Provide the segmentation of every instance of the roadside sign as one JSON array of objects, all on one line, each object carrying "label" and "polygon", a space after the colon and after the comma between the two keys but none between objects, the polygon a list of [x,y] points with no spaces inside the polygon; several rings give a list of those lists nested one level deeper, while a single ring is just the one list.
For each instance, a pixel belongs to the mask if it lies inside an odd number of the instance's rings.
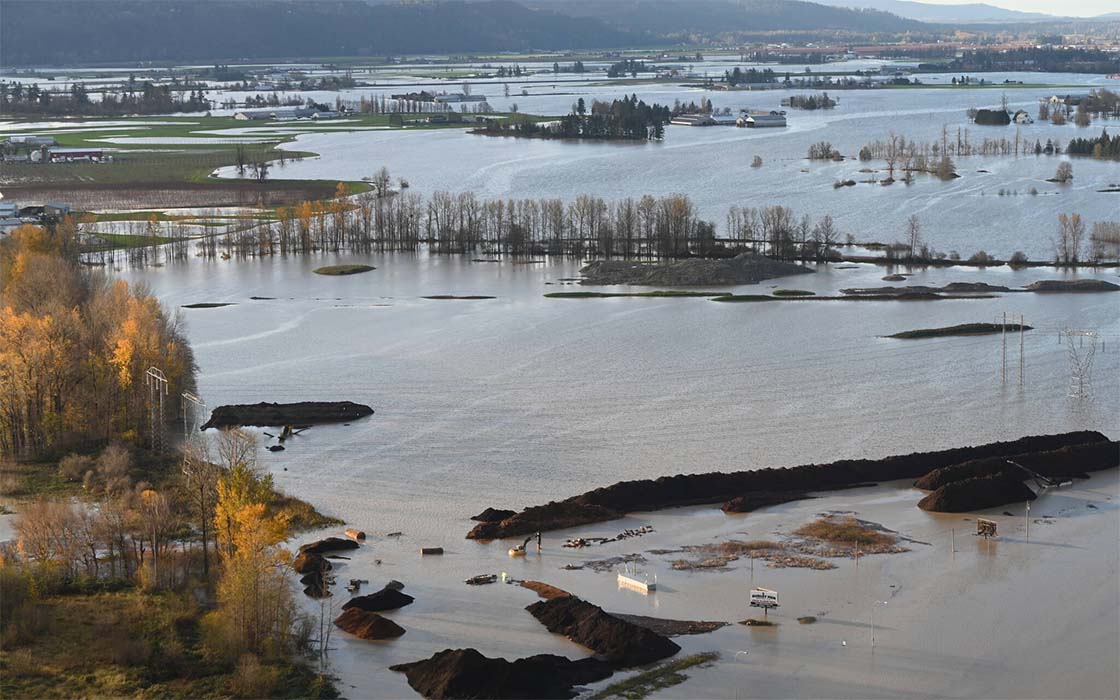
[{"label": "roadside sign", "polygon": [[997,524],[995,521],[981,518],[977,518],[977,535],[982,536],[986,538],[991,537],[995,537],[997,533]]},{"label": "roadside sign", "polygon": [[779,607],[779,597],[777,592],[769,589],[761,588],[755,588],[750,591],[750,606],[759,608],[768,609]]}]

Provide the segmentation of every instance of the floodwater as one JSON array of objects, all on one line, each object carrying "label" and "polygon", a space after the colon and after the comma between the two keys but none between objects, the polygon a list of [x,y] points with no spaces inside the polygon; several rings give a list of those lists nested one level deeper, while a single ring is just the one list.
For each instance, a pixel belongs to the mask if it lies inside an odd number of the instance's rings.
[{"label": "floodwater", "polygon": [[[1059,213],[1079,213],[1088,222],[1115,220],[1120,214],[1120,192],[1101,192],[1120,185],[1120,164],[1076,157],[1072,185],[1047,183],[1065,156],[1033,156],[1034,142],[1098,136],[1102,126],[1120,127],[1105,120],[1085,129],[1041,123],[1002,127],[976,126],[966,118],[969,107],[996,107],[1005,93],[1011,109],[1025,109],[1034,116],[1040,98],[1090,89],[1083,76],[1082,88],[888,89],[836,91],[840,106],[828,111],[788,110],[787,129],[669,126],[663,143],[579,143],[480,136],[459,129],[308,134],[297,137],[291,148],[318,153],[322,157],[293,161],[273,172],[277,178],[361,179],[386,166],[392,175],[407,179],[415,192],[471,191],[485,198],[559,198],[570,201],[585,193],[608,199],[686,193],[695,201],[701,214],[722,229],[729,206],[784,205],[815,218],[832,214],[839,229],[861,241],[892,242],[903,238],[907,219],[916,214],[923,223],[926,243],[935,250],[967,257],[980,249],[1004,258],[1021,249],[1033,260],[1051,258]],[[636,87],[557,85],[555,89],[535,85],[528,96],[490,96],[481,85],[474,88],[500,110],[515,102],[522,113],[565,114],[578,98],[611,100],[632,91],[645,101],[666,104],[710,99],[717,109],[779,109],[782,97],[807,91],[720,92],[666,85]],[[951,143],[959,136],[977,146],[984,138],[1020,140],[1031,155],[955,157],[959,179],[944,182],[928,175],[917,175],[913,184],[878,185],[888,175],[884,161],[861,162],[855,157],[863,145],[895,134],[920,143],[940,142],[944,128]],[[812,162],[805,158],[810,145],[825,139],[849,159],[843,162]],[[1007,74],[1007,78],[1032,82],[1037,74]],[[835,189],[836,181],[851,179],[860,184]],[[762,168],[750,167],[755,155],[763,159]]]},{"label": "floodwater", "polygon": [[[1030,665],[1022,643],[1029,614],[993,611],[1014,571],[1037,559],[1014,599],[1046,592],[1030,580],[1066,582],[1071,565],[1115,583],[1115,541],[1102,534],[1115,525],[1115,480],[1101,487],[1106,530],[1061,530],[1072,548],[1000,546],[1006,562],[966,554],[952,586],[977,603],[926,610],[933,573],[943,569],[947,528],[970,524],[929,517],[914,508],[918,495],[908,488],[838,493],[741,520],[712,508],[671,511],[545,536],[545,556],[508,560],[509,542],[482,543],[464,540],[474,514],[489,506],[516,508],[565,497],[614,481],[711,470],[748,469],[942,448],[1049,432],[1095,427],[1115,435],[1120,396],[1120,306],[1117,294],[1009,294],[997,299],[924,302],[792,302],[721,304],[702,299],[544,299],[578,271],[578,263],[471,263],[468,258],[399,255],[343,255],[251,261],[200,261],[122,273],[149,285],[169,307],[196,302],[236,302],[232,307],[182,310],[199,365],[199,392],[210,407],[228,403],[348,399],[372,405],[376,414],[347,426],[316,426],[260,460],[282,488],[370,533],[370,543],[339,566],[338,579],[401,580],[418,602],[390,615],[409,632],[391,643],[366,643],[335,632],[331,661],[348,697],[414,697],[392,665],[464,645],[509,658],[548,651],[579,658],[587,651],[547,632],[522,609],[534,596],[509,586],[466,587],[463,578],[497,572],[554,582],[612,610],[690,619],[743,619],[746,562],[727,573],[685,575],[667,568],[672,557],[649,558],[662,587],[651,599],[615,590],[613,574],[562,570],[565,563],[740,536],[767,537],[772,530],[795,527],[820,509],[850,509],[937,546],[826,572],[759,570],[757,583],[777,588],[794,601],[776,638],[736,626],[682,642],[688,651],[721,650],[724,660],[666,696],[728,697],[746,671],[736,663],[791,671],[766,675],[746,696],[832,695],[835,681],[859,696],[960,694],[1051,697],[1058,681],[1019,686]],[[1007,338],[1008,381],[1001,382],[1002,337],[996,336],[903,341],[878,337],[908,329],[996,319],[1005,311],[1023,315],[1033,330],[1022,336],[1025,382],[1018,384],[1019,337]],[[842,287],[879,285],[884,268],[861,264],[736,289],[759,292],[778,286],[831,293]],[[1059,343],[1059,331],[1070,326],[1100,331],[1089,400],[1070,399],[1068,346]],[[1116,647],[1104,586],[1072,596],[1096,646],[1080,658],[1107,657]],[[913,284],[982,281],[1017,286],[1061,274],[1050,270],[1010,270],[936,269],[914,274]],[[565,536],[608,535],[652,523],[658,534],[577,553],[559,548]],[[882,623],[880,656],[870,656],[865,617],[875,597],[903,593]],[[310,271],[321,264],[369,262],[378,269],[349,277],[320,277]],[[1108,672],[1089,668],[1077,687],[1085,697],[1112,694]],[[493,301],[438,301],[419,298],[431,294],[494,295]],[[792,617],[822,612],[832,620],[800,630]],[[972,623],[994,617],[1000,623],[988,641]],[[444,557],[419,557],[421,546],[444,546]],[[860,672],[875,663],[890,670],[885,676]],[[935,637],[918,634],[936,616]],[[938,669],[958,674],[942,686]]]},{"label": "floodwater", "polygon": [[[523,506],[624,479],[694,471],[775,466],[943,447],[1074,428],[1114,429],[1119,405],[1120,294],[1009,294],[996,299],[923,302],[796,302],[721,304],[702,299],[545,299],[543,293],[573,289],[559,281],[578,274],[575,262],[534,265],[472,263],[461,257],[343,256],[171,265],[128,275],[148,283],[169,306],[200,302],[236,302],[235,307],[183,310],[200,369],[199,389],[208,406],[244,402],[348,399],[372,405],[376,416],[347,427],[321,427],[265,462],[284,473],[280,480],[318,505],[370,529],[384,527],[444,539],[448,518],[464,518],[489,505]],[[1019,338],[1008,339],[1008,383],[1002,385],[1000,336],[901,341],[878,337],[903,330],[993,320],[1005,311],[1023,315],[1034,330],[1024,335],[1025,386],[1017,380]],[[1068,401],[1069,359],[1057,332],[1067,327],[1095,329],[1106,338],[1095,359],[1093,401]],[[878,285],[885,269],[868,265],[780,279],[744,291],[793,286],[828,294],[842,287]],[[936,269],[913,275],[913,284],[981,280],[1015,286],[1058,274],[1041,268],[1014,273],[1004,270]],[[312,267],[337,262],[369,262],[377,271],[342,278],[313,275]],[[423,300],[433,294],[493,295],[495,300]]]}]

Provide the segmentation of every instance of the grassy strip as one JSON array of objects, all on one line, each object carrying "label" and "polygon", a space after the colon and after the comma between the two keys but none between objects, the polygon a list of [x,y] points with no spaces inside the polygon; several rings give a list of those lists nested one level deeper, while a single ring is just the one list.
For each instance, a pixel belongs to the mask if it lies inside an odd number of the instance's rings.
[{"label": "grassy strip", "polygon": [[680,298],[703,298],[731,296],[728,292],[719,292],[681,291],[669,290],[659,290],[647,292],[593,292],[589,291],[575,292],[560,292],[546,293],[543,297],[550,298],[578,299],[589,298],[649,297]]},{"label": "grassy strip", "polygon": [[968,323],[953,326],[906,331],[886,336],[887,338],[902,339],[916,339],[940,337],[981,335],[1001,333],[1005,331],[1010,332],[1018,332],[1022,330],[1032,330],[1031,326],[1027,325],[1011,324],[1006,325],[993,323]]},{"label": "grassy strip", "polygon": [[782,297],[806,297],[815,296],[815,293],[811,291],[795,289],[778,289],[772,292],[773,296]]},{"label": "grassy strip", "polygon": [[730,302],[734,303],[741,302],[762,302],[779,300],[779,297],[764,295],[743,295],[727,294],[714,297],[711,301],[722,302]]},{"label": "grassy strip", "polygon": [[357,264],[349,264],[347,265],[324,266],[313,270],[315,274],[331,276],[344,276],[358,274],[367,272],[377,269],[372,266]]},{"label": "grassy strip", "polygon": [[490,300],[495,299],[498,297],[485,295],[432,295],[428,296],[422,296],[421,299],[432,300]]},{"label": "grassy strip", "polygon": [[681,672],[693,667],[711,664],[721,656],[718,652],[703,652],[672,661],[655,667],[624,680],[611,684],[593,696],[591,700],[603,700],[617,697],[629,700],[639,700],[648,696],[656,691],[678,685],[686,681],[689,677]]},{"label": "grassy strip", "polygon": [[143,247],[162,244],[171,240],[159,236],[143,235],[135,235],[100,232],[95,235],[104,239],[114,247],[123,248]]}]

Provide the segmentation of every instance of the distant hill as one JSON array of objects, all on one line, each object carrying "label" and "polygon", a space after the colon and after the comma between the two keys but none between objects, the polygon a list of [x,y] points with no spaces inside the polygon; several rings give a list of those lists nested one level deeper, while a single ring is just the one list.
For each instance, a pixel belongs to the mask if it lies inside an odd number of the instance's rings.
[{"label": "distant hill", "polygon": [[530,7],[554,10],[572,16],[599,19],[621,31],[646,32],[666,37],[676,37],[697,33],[708,35],[782,31],[829,30],[868,34],[931,30],[920,22],[873,10],[858,10],[796,0],[523,0]]},{"label": "distant hill", "polygon": [[1033,21],[1056,20],[1057,16],[1041,13],[1010,10],[983,3],[951,4],[936,4],[916,2],[909,0],[814,0],[826,5],[851,8],[872,9],[891,13],[900,17],[926,22],[945,23],[1029,22]]},{"label": "distant hill", "polygon": [[51,0],[0,0],[0,66],[161,61],[404,55],[408,54],[624,47],[653,42],[647,34],[613,27],[596,18],[567,16],[549,10],[531,9],[509,0],[447,1],[374,4],[355,0]]}]

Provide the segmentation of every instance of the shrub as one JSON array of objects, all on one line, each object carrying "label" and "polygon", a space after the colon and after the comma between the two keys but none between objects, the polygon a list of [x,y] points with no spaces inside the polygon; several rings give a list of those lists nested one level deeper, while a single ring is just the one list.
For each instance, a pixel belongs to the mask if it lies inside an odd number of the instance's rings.
[{"label": "shrub", "polygon": [[126,447],[118,444],[113,444],[105,448],[95,463],[96,475],[102,486],[107,492],[116,493],[126,490],[130,487],[129,470],[131,466],[131,457]]},{"label": "shrub", "polygon": [[261,665],[257,657],[252,654],[245,654],[240,659],[231,681],[231,689],[235,697],[242,698],[255,699],[271,697],[273,691],[279,679],[279,674],[277,669]]},{"label": "shrub", "polygon": [[972,255],[968,260],[969,264],[986,265],[990,264],[994,261],[985,251],[981,250]]},{"label": "shrub", "polygon": [[1021,268],[1026,266],[1028,261],[1027,255],[1021,251],[1017,251],[1012,254],[1009,260],[1010,267],[1015,268]]},{"label": "shrub", "polygon": [[89,456],[76,454],[70,454],[63,458],[59,463],[59,473],[62,478],[68,481],[74,482],[81,481],[87,472],[93,467],[94,461]]},{"label": "shrub", "polygon": [[202,643],[208,658],[218,665],[224,668],[232,668],[234,664],[242,654],[243,648],[239,638],[232,629],[228,621],[218,612],[212,612],[207,614],[201,619],[200,632]]}]

